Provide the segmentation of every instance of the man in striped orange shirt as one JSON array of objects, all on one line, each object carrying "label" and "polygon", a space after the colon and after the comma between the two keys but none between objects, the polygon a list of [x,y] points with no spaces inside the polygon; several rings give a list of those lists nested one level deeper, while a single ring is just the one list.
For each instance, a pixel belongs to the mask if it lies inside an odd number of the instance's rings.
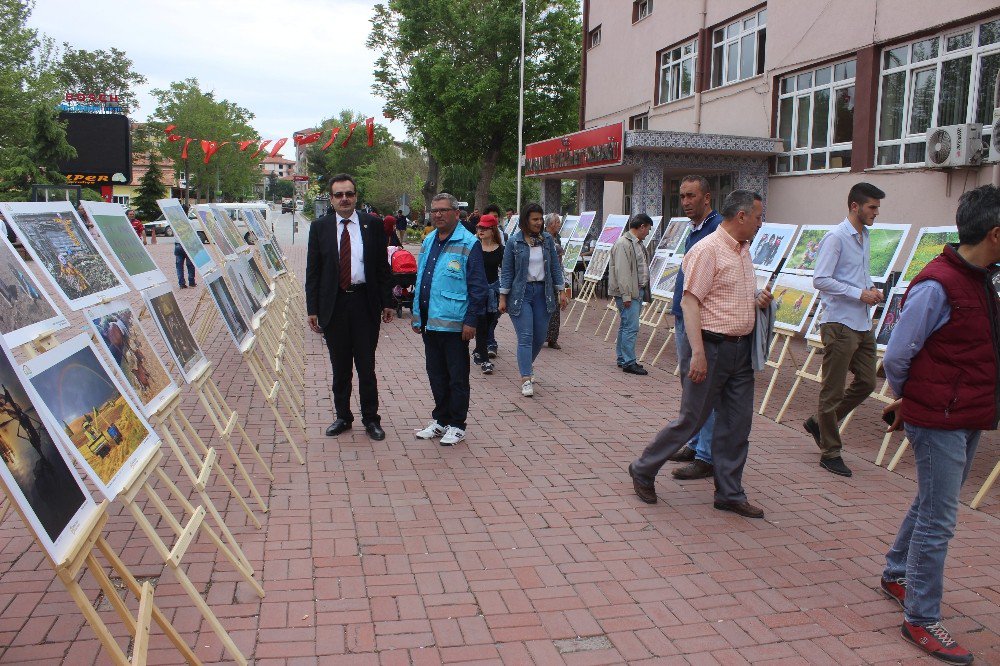
[{"label": "man in striped orange shirt", "polygon": [[754,380],[750,354],[757,309],[769,306],[772,294],[766,289],[757,294],[754,271],[749,252],[750,242],[762,224],[763,210],[761,196],[749,191],[737,189],[726,198],[721,211],[723,221],[715,232],[693,247],[684,257],[683,268],[686,278],[682,306],[690,354],[681,355],[682,398],[678,417],[658,433],[642,454],[628,468],[637,496],[646,503],[656,503],[654,479],[663,464],[701,428],[714,407],[718,417],[712,443],[715,486],[714,508],[753,518],[763,518],[763,510],[749,503],[742,486],[742,475],[748,452],[748,439],[752,423]]}]

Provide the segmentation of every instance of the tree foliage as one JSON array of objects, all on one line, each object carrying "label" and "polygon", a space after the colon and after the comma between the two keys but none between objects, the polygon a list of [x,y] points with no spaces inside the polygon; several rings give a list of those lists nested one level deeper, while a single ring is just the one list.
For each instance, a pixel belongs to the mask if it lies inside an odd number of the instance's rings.
[{"label": "tree foliage", "polygon": [[[252,159],[253,146],[241,153],[236,144],[241,140],[259,141],[259,135],[249,123],[254,116],[250,111],[224,99],[216,99],[214,93],[201,90],[196,78],[172,83],[167,89],[156,89],[151,92],[157,102],[150,126],[161,130],[169,124],[177,125],[173,133],[194,139],[188,147],[188,159],[182,159],[181,155],[185,141],[161,142],[163,153],[172,160],[177,171],[187,173],[189,188],[198,192],[200,196],[214,200],[220,195],[226,199],[239,199],[248,197],[262,178],[259,164],[265,152]],[[199,142],[203,139],[229,143],[220,147],[207,164],[203,161],[204,154]]]},{"label": "tree foliage", "polygon": [[[348,173],[358,178],[363,167],[371,163],[381,151],[392,144],[391,135],[384,126],[376,124],[374,134],[374,147],[367,147],[364,121],[365,117],[359,113],[345,109],[336,116],[324,120],[318,127],[326,132],[320,141],[309,145],[306,155],[309,172],[316,177],[321,187],[325,189],[330,177],[339,173]],[[326,150],[322,149],[330,135],[325,131],[340,128],[337,140]],[[354,133],[346,147],[341,147],[342,142],[348,137],[350,123],[358,122]],[[363,184],[359,182],[358,202],[367,202],[366,194]]]},{"label": "tree foliage", "polygon": [[426,160],[417,147],[410,144],[397,145],[391,144],[378,151],[369,163],[359,168],[358,175],[359,185],[365,193],[366,201],[384,213],[393,213],[399,208],[403,195],[407,195],[412,206],[421,198],[421,187],[427,175],[427,165]]},{"label": "tree foliage", "polygon": [[159,164],[160,156],[154,152],[148,155],[149,165],[148,169],[140,180],[136,196],[132,203],[139,219],[145,222],[154,220],[160,215],[160,211],[157,200],[165,197],[166,189],[162,182],[163,172]]},{"label": "tree foliage", "polygon": [[113,47],[108,50],[99,49],[91,51],[73,48],[69,43],[64,43],[62,55],[56,73],[59,82],[66,91],[90,93],[111,93],[117,96],[125,114],[135,110],[138,105],[135,89],[148,81],[144,76],[134,70],[134,64],[124,51]]},{"label": "tree foliage", "polygon": [[[376,5],[368,45],[380,53],[376,65],[374,90],[386,99],[386,114],[404,120],[411,132],[422,140],[432,157],[444,165],[477,166],[479,173],[475,196],[476,207],[484,208],[497,167],[515,167],[518,161],[517,142],[521,6],[509,0],[391,0]],[[528,0],[525,64],[525,144],[576,129],[579,104],[579,64],[580,12],[578,0]]]}]

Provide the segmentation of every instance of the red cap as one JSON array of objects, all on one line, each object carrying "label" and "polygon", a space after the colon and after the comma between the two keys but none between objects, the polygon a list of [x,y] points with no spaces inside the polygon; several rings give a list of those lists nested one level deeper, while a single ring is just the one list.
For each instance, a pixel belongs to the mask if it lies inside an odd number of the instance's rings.
[{"label": "red cap", "polygon": [[498,221],[495,215],[491,214],[486,214],[481,216],[477,224],[478,227],[487,228],[498,227]]}]

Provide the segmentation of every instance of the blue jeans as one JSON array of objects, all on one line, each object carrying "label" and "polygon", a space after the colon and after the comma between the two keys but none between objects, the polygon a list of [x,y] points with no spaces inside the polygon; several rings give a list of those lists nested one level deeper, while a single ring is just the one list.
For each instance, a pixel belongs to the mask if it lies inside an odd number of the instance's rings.
[{"label": "blue jeans", "polygon": [[195,274],[195,268],[191,260],[185,255],[175,255],[175,265],[178,278],[178,284],[182,287],[186,286],[184,279],[184,266],[186,262],[187,268],[188,282],[192,285],[196,285]]},{"label": "blue jeans", "polygon": [[623,298],[615,297],[616,305],[620,315],[620,324],[616,344],[617,362],[619,366],[625,367],[636,362],[635,346],[639,329],[639,320],[642,307],[642,298],[636,298],[631,301],[629,307],[625,309]]},{"label": "blue jeans", "polygon": [[[716,412],[714,408],[700,431],[688,442],[687,446],[695,450],[695,458],[709,464],[713,464],[712,450],[711,449],[716,417]],[[675,317],[675,342],[679,360],[682,354],[687,354],[690,348],[686,343],[686,332],[682,317]]]},{"label": "blue jeans", "polygon": [[941,621],[940,605],[943,592],[944,567],[949,543],[954,534],[958,514],[960,490],[970,471],[981,432],[977,430],[940,430],[908,425],[904,428],[913,448],[916,465],[918,490],[916,497],[905,517],[892,547],[886,555],[885,579],[907,578],[904,619],[914,624],[925,625]]},{"label": "blue jeans", "polygon": [[526,284],[521,310],[518,315],[510,315],[517,337],[517,360],[520,373],[522,377],[530,377],[533,373],[533,362],[539,353],[545,341],[550,317],[546,305],[545,282],[539,281]]}]

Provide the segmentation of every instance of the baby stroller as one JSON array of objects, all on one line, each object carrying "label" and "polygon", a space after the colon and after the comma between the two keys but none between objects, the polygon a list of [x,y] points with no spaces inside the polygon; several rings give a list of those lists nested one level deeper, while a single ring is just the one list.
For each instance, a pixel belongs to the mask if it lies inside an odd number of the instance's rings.
[{"label": "baby stroller", "polygon": [[402,317],[402,311],[404,307],[408,308],[412,311],[417,269],[416,258],[408,251],[400,247],[391,256],[390,263],[394,286],[392,290],[394,303],[396,309],[397,317]]}]

